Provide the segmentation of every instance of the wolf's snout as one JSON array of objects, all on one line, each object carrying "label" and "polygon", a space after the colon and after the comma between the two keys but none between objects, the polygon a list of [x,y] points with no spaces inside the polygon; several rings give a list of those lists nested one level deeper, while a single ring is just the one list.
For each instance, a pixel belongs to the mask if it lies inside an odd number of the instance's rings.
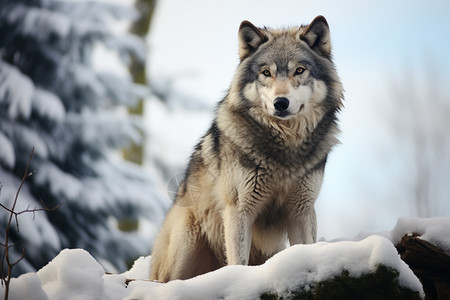
[{"label": "wolf's snout", "polygon": [[274,102],[274,106],[276,110],[276,111],[283,112],[287,110],[289,106],[289,101],[287,98],[283,97],[277,97]]}]

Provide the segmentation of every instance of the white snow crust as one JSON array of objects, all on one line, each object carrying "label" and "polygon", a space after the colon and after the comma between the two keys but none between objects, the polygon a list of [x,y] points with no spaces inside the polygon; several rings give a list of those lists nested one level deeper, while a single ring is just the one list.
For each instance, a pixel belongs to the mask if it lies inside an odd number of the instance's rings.
[{"label": "white snow crust", "polygon": [[[149,276],[151,257],[140,257],[129,271],[121,274],[105,274],[104,268],[86,251],[81,249],[65,249],[46,266],[36,273],[28,273],[12,280],[10,299],[137,299],[254,299],[266,292],[274,292],[285,295],[289,291],[302,289],[306,291],[312,288],[317,282],[333,278],[346,269],[354,277],[373,272],[381,264],[399,272],[399,285],[418,292],[424,296],[422,287],[417,277],[401,259],[394,246],[405,234],[418,233],[424,239],[448,252],[450,248],[449,237],[450,218],[400,218],[392,231],[382,235],[371,235],[361,240],[344,240],[329,242],[320,242],[310,245],[295,245],[279,253],[260,266],[230,266],[187,280],[177,280],[166,283],[151,282],[147,280]],[[127,279],[133,279],[127,284]]]},{"label": "white snow crust", "polygon": [[397,244],[405,234],[411,234],[415,233],[421,236],[420,238],[434,245],[450,255],[450,218],[438,217],[433,218],[399,218],[395,227],[391,232],[391,239],[394,244]]},{"label": "white snow crust", "polygon": [[165,284],[151,283],[139,281],[131,282],[129,286],[132,290],[127,299],[255,299],[265,292],[276,292],[280,294],[301,288],[307,291],[314,283],[337,276],[345,269],[354,277],[373,272],[381,263],[400,272],[400,285],[423,293],[419,280],[399,257],[391,242],[385,238],[378,236],[372,236],[360,242],[338,242],[334,243],[322,242],[311,245],[296,245],[279,253],[260,266],[228,266],[211,273],[205,274],[189,280],[177,280]]}]

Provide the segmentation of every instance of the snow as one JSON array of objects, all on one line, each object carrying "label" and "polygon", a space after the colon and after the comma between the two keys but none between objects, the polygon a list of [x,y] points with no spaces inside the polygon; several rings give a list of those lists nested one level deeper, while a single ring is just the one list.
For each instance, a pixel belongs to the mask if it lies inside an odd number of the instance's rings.
[{"label": "snow", "polygon": [[71,250],[65,249],[46,266],[36,273],[41,281],[43,290],[46,292],[50,299],[106,299],[103,279],[104,271],[100,264],[86,251],[81,249],[75,249]]},{"label": "snow", "polygon": [[[32,96],[34,91],[34,84],[27,76],[23,74],[15,67],[5,62],[0,59],[0,106],[5,100],[9,105],[8,114],[11,119],[15,119],[21,117],[28,119],[31,113]],[[20,85],[20,89],[16,87]]]},{"label": "snow", "polygon": [[37,300],[45,300],[49,299],[48,295],[44,291],[42,288],[40,279],[36,273],[27,273],[22,275],[18,278],[14,278],[11,280],[10,287],[9,299],[12,300],[32,299]]},{"label": "snow", "polygon": [[[13,144],[20,143],[19,145],[14,147],[21,147],[21,149],[29,149],[30,152],[35,147],[35,157],[43,158],[47,158],[49,149],[44,139],[43,140],[43,135],[26,125],[21,122],[12,122],[9,120],[2,119],[2,126],[1,130],[13,141]],[[14,152],[18,155],[23,153]]]},{"label": "snow", "polygon": [[20,19],[21,29],[25,34],[32,36],[36,39],[43,41],[51,39],[52,35],[56,35],[59,37],[66,37],[70,32],[70,23],[67,18],[67,17],[60,13],[51,11],[46,9],[36,8],[29,9],[31,8],[21,5],[15,5],[17,6],[12,6],[6,20],[8,23],[15,24]]},{"label": "snow", "polygon": [[402,286],[418,291],[422,290],[420,283],[413,273],[399,257],[395,249],[390,241],[380,236],[372,236],[360,242],[340,242],[334,243],[322,242],[311,245],[298,245],[291,247],[276,255],[261,266],[228,266],[211,273],[207,274],[185,281],[178,280],[163,284],[136,282],[131,282],[129,286],[133,290],[127,299],[159,299],[164,297],[170,299],[255,299],[265,292],[275,292],[282,294],[302,287],[306,289],[315,283],[338,275],[345,269],[353,276],[357,277],[375,270],[380,263],[399,271],[400,276],[399,281]]},{"label": "snow", "polygon": [[[275,292],[281,295],[293,290],[310,290],[317,282],[332,278],[345,270],[355,277],[374,272],[380,264],[399,272],[399,285],[418,292],[423,297],[423,289],[417,277],[401,259],[394,246],[405,234],[414,233],[422,234],[421,238],[441,247],[448,252],[450,244],[450,218],[400,218],[392,231],[383,233],[384,236],[373,234],[361,240],[368,233],[362,233],[353,240],[328,242],[324,241],[309,245],[295,245],[275,255],[264,264],[259,266],[230,266],[187,280],[177,280],[166,283],[161,283],[148,281],[151,260],[150,256],[138,258],[130,270],[121,274],[105,274],[104,268],[84,249],[65,249],[49,263],[36,273],[28,273],[12,279],[10,299],[134,299],[254,299],[266,292]],[[126,279],[132,280],[127,284]]]},{"label": "snow", "polygon": [[395,227],[391,232],[391,239],[394,244],[397,244],[405,234],[410,234],[415,233],[421,236],[420,238],[430,243],[443,250],[450,255],[450,218],[437,217],[435,218],[399,218]]},{"label": "snow", "polygon": [[60,99],[54,94],[40,88],[36,88],[32,105],[33,110],[39,115],[53,121],[61,122],[64,119],[66,111]]},{"label": "snow", "polygon": [[9,168],[13,168],[15,164],[15,156],[14,147],[10,139],[1,132],[0,133],[0,163],[4,165]]},{"label": "snow", "polygon": [[[52,193],[58,195],[63,199],[69,199],[75,201],[79,199],[80,195],[84,188],[82,184],[76,177],[71,174],[65,172],[52,163],[45,164],[39,164],[39,171],[34,175],[38,183],[43,184],[48,184],[50,189]],[[58,178],[58,181],[51,180],[54,178]],[[49,183],[53,181],[53,185]]]}]

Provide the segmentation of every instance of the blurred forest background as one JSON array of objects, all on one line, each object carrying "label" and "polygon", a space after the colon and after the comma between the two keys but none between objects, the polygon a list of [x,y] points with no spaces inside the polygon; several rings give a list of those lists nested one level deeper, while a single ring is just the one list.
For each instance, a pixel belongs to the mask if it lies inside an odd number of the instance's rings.
[{"label": "blurred forest background", "polygon": [[[31,151],[35,147],[31,168],[33,173],[21,191],[17,211],[42,206],[41,200],[50,207],[63,203],[56,211],[19,215],[20,231],[13,228],[10,234],[15,244],[13,256],[20,257],[23,247],[27,248],[25,259],[14,270],[16,275],[41,268],[64,248],[85,248],[109,271],[124,271],[135,258],[150,253],[153,240],[168,208],[179,176],[184,170],[193,146],[209,126],[215,105],[225,94],[237,64],[237,30],[240,22],[246,18],[256,25],[278,27],[310,22],[316,15],[323,14],[330,24],[335,61],[346,91],[345,108],[341,114],[341,144],[331,154],[322,191],[317,202],[319,236],[328,239],[353,236],[362,231],[390,230],[399,216],[450,216],[450,136],[448,132],[450,111],[450,58],[450,39],[448,35],[450,4],[444,1],[419,2],[411,1],[360,3],[355,1],[312,3],[304,1],[233,1],[122,0],[106,1],[0,0],[0,203],[11,206]],[[0,239],[4,240],[7,212],[0,211]]]},{"label": "blurred forest background", "polygon": [[[123,160],[121,149],[142,143],[144,129],[141,116],[127,112],[127,108],[134,108],[150,93],[148,88],[132,79],[137,65],[144,68],[147,54],[144,40],[135,33],[117,28],[117,24],[125,21],[125,28],[139,20],[140,13],[132,7],[105,2],[32,0],[18,1],[1,0],[0,5],[0,160],[1,202],[10,208],[31,151],[35,146],[35,154],[31,164],[32,174],[21,191],[16,211],[42,206],[41,199],[50,208],[62,203],[55,211],[19,215],[20,233],[13,227],[9,237],[15,245],[10,254],[14,260],[22,255],[22,248],[26,248],[25,259],[13,269],[16,274],[39,269],[64,248],[85,248],[107,269],[123,271],[139,256],[149,254],[154,236],[170,203],[156,192],[156,185],[152,175],[137,164]],[[105,72],[97,67],[93,57],[98,49],[106,49],[117,57],[115,64],[123,64],[123,72]],[[8,212],[2,211],[0,215],[1,227],[6,226]],[[4,238],[4,229],[0,234]]]}]

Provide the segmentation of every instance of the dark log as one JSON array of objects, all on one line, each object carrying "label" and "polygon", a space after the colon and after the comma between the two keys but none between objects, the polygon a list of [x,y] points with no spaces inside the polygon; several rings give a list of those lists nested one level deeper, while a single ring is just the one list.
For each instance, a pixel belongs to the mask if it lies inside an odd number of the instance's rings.
[{"label": "dark log", "polygon": [[414,234],[410,235],[405,235],[396,247],[401,257],[409,266],[422,283],[426,297],[426,299],[435,299],[439,300],[450,299],[450,255],[437,247],[424,240],[420,239],[419,234]]}]

